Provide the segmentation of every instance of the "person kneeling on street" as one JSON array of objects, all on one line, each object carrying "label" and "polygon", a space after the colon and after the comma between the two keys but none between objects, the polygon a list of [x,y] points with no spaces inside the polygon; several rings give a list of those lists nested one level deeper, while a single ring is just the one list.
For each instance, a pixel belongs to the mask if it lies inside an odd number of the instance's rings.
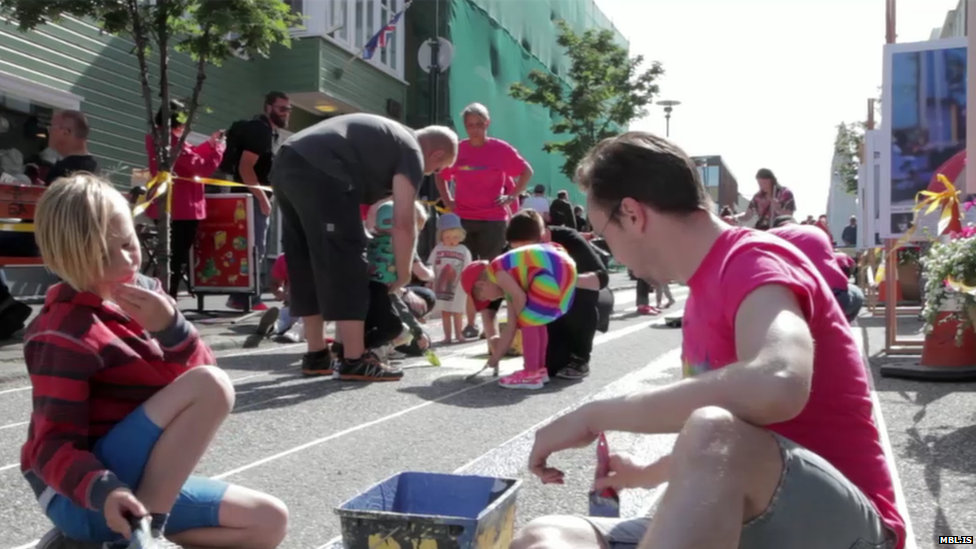
[{"label": "person kneeling on street", "polygon": [[77,175],[56,181],[39,200],[35,220],[37,242],[46,266],[64,281],[49,288],[41,313],[29,328],[23,351],[34,392],[48,398],[34,398],[29,433],[22,451],[21,470],[54,528],[37,545],[41,549],[127,546],[131,531],[128,519],[149,517],[152,537],[188,546],[223,546],[260,549],[277,547],[286,534],[287,510],[282,502],[271,496],[192,473],[234,404],[234,387],[225,372],[214,366],[215,357],[194,328],[175,307],[175,301],[162,291],[159,281],[139,274],[140,250],[127,200],[107,182],[90,175]]},{"label": "person kneeling on street", "polygon": [[599,323],[598,301],[602,290],[608,292],[609,274],[604,264],[593,247],[575,229],[561,226],[546,226],[542,216],[533,210],[522,210],[509,221],[505,237],[513,249],[544,242],[550,242],[560,245],[575,262],[578,274],[576,294],[572,305],[566,314],[547,324],[548,340],[553,343],[547,346],[546,363],[549,375],[569,379],[580,379],[589,375],[589,365],[594,339]]}]

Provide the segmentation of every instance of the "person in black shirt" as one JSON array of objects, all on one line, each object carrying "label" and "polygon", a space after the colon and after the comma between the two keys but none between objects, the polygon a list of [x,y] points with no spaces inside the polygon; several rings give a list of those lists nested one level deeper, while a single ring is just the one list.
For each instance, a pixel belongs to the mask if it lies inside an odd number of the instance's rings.
[{"label": "person in black shirt", "polygon": [[[578,275],[577,290],[573,304],[565,315],[547,325],[549,337],[546,360],[549,375],[569,379],[580,379],[589,375],[589,365],[595,334],[600,323],[601,313],[607,315],[612,311],[612,294],[608,288],[609,274],[602,260],[590,244],[575,229],[559,226],[546,227],[542,216],[535,211],[524,210],[511,218],[506,233],[506,238],[512,248],[543,242],[551,242],[561,245],[576,263]],[[599,306],[599,301],[606,301],[606,296],[600,294],[609,294],[610,305],[609,310]]]},{"label": "person in black shirt", "polygon": [[[231,167],[235,181],[250,186],[270,186],[269,177],[275,150],[279,137],[278,130],[287,128],[292,108],[289,97],[282,92],[270,92],[265,97],[263,114],[237,127],[232,127],[227,137],[228,145],[228,160],[235,163]],[[256,202],[254,210],[254,232],[256,241],[257,263],[259,270],[264,266],[269,220],[272,210],[270,193],[256,189],[250,189]],[[252,310],[267,310],[267,306],[261,302],[260,287],[255,295],[239,294],[231,295],[227,303],[228,309],[243,310],[250,298]]]},{"label": "person in black shirt", "polygon": [[[389,292],[398,292],[410,282],[417,231],[415,200],[424,176],[453,164],[457,154],[457,135],[449,128],[434,126],[415,131],[387,117],[358,113],[329,118],[290,137],[276,153],[271,177],[282,218],[283,243],[291,288],[291,313],[303,318],[308,351],[301,362],[304,375],[332,375],[334,370],[340,380],[391,381],[402,379],[402,370],[392,369],[365,349],[365,325],[370,299],[368,267],[365,257],[367,239],[359,207],[372,204],[393,195],[392,251],[398,280],[390,285]],[[324,321],[336,321],[343,356],[333,358],[324,340]]]},{"label": "person in black shirt", "polygon": [[568,191],[560,190],[557,194],[557,198],[551,204],[549,210],[550,226],[561,226],[573,229],[577,229],[576,218],[572,206],[569,201]]},{"label": "person in black shirt", "polygon": [[50,124],[48,141],[50,147],[56,151],[62,158],[46,173],[45,184],[49,185],[59,178],[69,176],[76,172],[87,172],[98,175],[98,164],[94,157],[88,152],[87,143],[90,127],[84,114],[78,111],[70,110],[57,111],[53,116]]}]

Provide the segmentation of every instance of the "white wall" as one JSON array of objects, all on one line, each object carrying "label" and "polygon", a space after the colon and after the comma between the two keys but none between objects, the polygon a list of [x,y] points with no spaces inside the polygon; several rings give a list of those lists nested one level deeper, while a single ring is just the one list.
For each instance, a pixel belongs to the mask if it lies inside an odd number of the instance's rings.
[{"label": "white wall", "polygon": [[842,234],[845,227],[849,224],[849,220],[852,215],[857,215],[857,202],[856,195],[847,193],[842,187],[841,179],[837,174],[837,168],[840,160],[836,152],[831,162],[830,183],[826,211],[828,224],[835,243],[839,245],[843,245]]}]

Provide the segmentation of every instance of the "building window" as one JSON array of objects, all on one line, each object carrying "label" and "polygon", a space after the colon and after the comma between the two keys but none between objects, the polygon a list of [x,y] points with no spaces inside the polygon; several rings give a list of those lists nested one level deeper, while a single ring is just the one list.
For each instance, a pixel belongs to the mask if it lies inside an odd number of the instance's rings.
[{"label": "building window", "polygon": [[330,0],[327,13],[327,23],[326,27],[329,29],[335,29],[331,36],[341,42],[347,42],[349,39],[347,14],[348,12],[347,8],[350,0]]}]

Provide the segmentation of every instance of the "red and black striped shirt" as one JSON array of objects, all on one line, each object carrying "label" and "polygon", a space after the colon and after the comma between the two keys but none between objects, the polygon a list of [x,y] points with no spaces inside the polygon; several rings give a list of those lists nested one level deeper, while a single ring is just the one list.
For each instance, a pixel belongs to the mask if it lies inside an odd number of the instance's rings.
[{"label": "red and black striped shirt", "polygon": [[[21,450],[21,469],[44,508],[56,494],[62,494],[81,507],[101,510],[108,493],[125,485],[90,452],[97,440],[105,435],[119,422],[157,392],[190,368],[215,363],[213,352],[202,342],[196,329],[178,312],[168,329],[151,334],[114,304],[90,292],[78,292],[62,282],[48,290],[42,312],[28,327],[24,349],[25,359],[32,386],[33,407],[27,440]],[[140,286],[163,294],[158,280],[140,276],[136,280]]]}]

